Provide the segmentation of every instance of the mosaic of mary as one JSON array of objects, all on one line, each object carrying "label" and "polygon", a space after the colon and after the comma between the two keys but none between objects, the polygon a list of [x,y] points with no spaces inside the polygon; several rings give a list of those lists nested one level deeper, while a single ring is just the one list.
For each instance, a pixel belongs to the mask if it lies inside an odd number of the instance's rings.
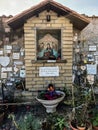
[{"label": "mosaic of mary", "polygon": [[43,38],[39,40],[39,44],[38,45],[39,47],[38,54],[37,58],[40,59],[47,60],[51,59],[49,60],[56,60],[57,59],[59,54],[58,53],[58,40],[53,37],[49,34],[46,34]]}]

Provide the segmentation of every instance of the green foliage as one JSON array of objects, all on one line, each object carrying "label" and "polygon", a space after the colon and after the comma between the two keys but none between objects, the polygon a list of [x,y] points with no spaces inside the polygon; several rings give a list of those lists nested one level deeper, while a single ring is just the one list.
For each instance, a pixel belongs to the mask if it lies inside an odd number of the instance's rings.
[{"label": "green foliage", "polygon": [[67,116],[56,113],[50,113],[52,114],[48,114],[46,118],[46,124],[47,124],[45,129],[43,130],[63,130],[65,127],[68,128],[68,117]]},{"label": "green foliage", "polygon": [[[50,128],[50,130],[55,130],[55,125],[57,121],[58,114],[56,113],[49,113],[46,118],[46,122]],[[46,129],[45,128],[45,130],[46,130]],[[48,130],[48,129],[47,128],[47,130]]]},{"label": "green foliage", "polygon": [[29,113],[25,115],[24,118],[22,116],[18,122],[18,126],[20,130],[31,130],[33,120],[33,116]]},{"label": "green foliage", "polygon": [[79,86],[75,86],[76,89],[74,93],[74,105],[75,109],[74,113],[73,117],[74,115],[73,119],[76,120],[77,126],[85,126],[88,119],[88,116],[89,106],[92,100],[92,92],[91,88]]},{"label": "green foliage", "polygon": [[91,121],[93,125],[94,126],[98,126],[98,109],[96,107],[94,110],[93,108]]},{"label": "green foliage", "polygon": [[68,123],[65,118],[65,116],[64,118],[61,114],[58,118],[57,116],[57,120],[55,126],[56,126],[56,130],[59,130],[57,129],[62,130],[66,127],[67,129],[68,127]]},{"label": "green foliage", "polygon": [[69,89],[65,86],[63,90],[64,94],[65,92],[65,97],[64,104],[69,105],[71,106],[72,104],[72,93],[70,89]]},{"label": "green foliage", "polygon": [[44,101],[45,97],[46,91],[42,90],[44,91],[40,91],[42,92],[38,93],[38,97],[39,99],[43,99]]},{"label": "green foliage", "polygon": [[50,123],[51,124],[55,124],[57,119],[58,115],[57,113],[49,113],[46,118],[46,121]]},{"label": "green foliage", "polygon": [[98,118],[97,116],[93,122],[93,126],[98,126]]},{"label": "green foliage", "polygon": [[85,104],[81,106],[76,109],[76,113],[75,114],[76,118],[77,126],[81,126],[82,127],[86,126],[87,116],[87,106]]},{"label": "green foliage", "polygon": [[32,124],[32,130],[40,130],[41,128],[41,123],[39,119],[38,118],[34,118],[36,119],[33,119]]},{"label": "green foliage", "polygon": [[18,130],[40,130],[41,128],[40,120],[39,120],[32,115],[32,113],[26,113],[26,115],[25,116],[21,116],[19,120],[16,121],[15,115],[11,114],[10,113],[9,118],[11,118],[14,124]]},{"label": "green foliage", "polygon": [[74,94],[75,99],[74,97],[75,101],[75,105],[76,107],[82,104],[86,104],[89,105],[92,101],[93,100],[92,97],[92,90],[91,89],[87,87],[75,86],[76,88],[76,90]]},{"label": "green foliage", "polygon": [[71,90],[69,88],[68,90],[66,86],[65,85],[63,92],[65,93],[65,97],[69,97],[71,94]]}]

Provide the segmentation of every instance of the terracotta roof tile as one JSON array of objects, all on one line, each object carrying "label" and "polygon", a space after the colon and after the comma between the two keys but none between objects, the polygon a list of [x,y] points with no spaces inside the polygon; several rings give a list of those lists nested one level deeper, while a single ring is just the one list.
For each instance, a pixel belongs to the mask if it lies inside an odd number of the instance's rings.
[{"label": "terracotta roof tile", "polygon": [[[29,18],[32,17],[38,13],[39,13],[44,10],[48,8],[48,6],[51,6],[52,10],[53,8],[55,12],[59,12],[66,17],[70,19],[76,28],[80,29],[80,30],[82,29],[89,24],[90,21],[84,16],[79,14],[80,13],[78,13],[63,5],[59,3],[52,0],[43,0],[43,1],[36,5],[31,7],[31,8],[28,9],[15,16],[11,18],[7,21],[8,25],[12,27],[13,28],[17,28],[21,26],[23,26],[24,22]],[[79,24],[80,24],[81,22],[81,25],[76,25]]]}]

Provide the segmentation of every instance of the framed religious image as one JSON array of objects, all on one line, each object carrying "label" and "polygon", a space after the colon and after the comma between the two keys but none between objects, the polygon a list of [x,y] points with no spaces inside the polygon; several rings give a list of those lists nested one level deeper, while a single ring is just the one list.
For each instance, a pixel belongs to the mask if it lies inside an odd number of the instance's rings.
[{"label": "framed religious image", "polygon": [[44,29],[46,30],[42,29],[38,29],[40,30],[37,30],[37,60],[54,60],[61,59],[61,30],[59,29],[48,29],[50,30]]}]

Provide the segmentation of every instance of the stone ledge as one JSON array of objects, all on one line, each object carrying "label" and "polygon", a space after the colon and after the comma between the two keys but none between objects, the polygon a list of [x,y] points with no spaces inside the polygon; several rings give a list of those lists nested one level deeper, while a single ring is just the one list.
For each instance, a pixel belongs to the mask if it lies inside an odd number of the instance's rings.
[{"label": "stone ledge", "polygon": [[33,64],[36,63],[67,63],[67,62],[66,58],[65,60],[40,60],[34,61],[36,60],[31,60],[31,64],[32,62]]}]

